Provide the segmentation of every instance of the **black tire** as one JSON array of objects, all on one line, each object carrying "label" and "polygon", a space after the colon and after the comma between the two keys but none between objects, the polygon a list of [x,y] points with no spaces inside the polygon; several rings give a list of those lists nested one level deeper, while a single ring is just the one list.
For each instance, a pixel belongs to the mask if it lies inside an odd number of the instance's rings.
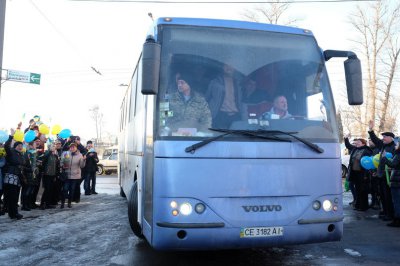
[{"label": "black tire", "polygon": [[348,170],[346,166],[344,165],[342,165],[342,179],[346,178]]},{"label": "black tire", "polygon": [[142,233],[142,229],[140,225],[137,220],[138,220],[138,192],[137,183],[136,180],[131,190],[130,195],[128,201],[128,216],[130,225],[133,232],[137,237],[142,238],[144,237]]},{"label": "black tire", "polygon": [[124,192],[122,187],[120,187],[120,195],[121,197],[126,198],[126,194]]},{"label": "black tire", "polygon": [[102,165],[98,165],[97,167],[98,167],[97,173],[98,175],[102,175],[104,173],[104,169]]}]

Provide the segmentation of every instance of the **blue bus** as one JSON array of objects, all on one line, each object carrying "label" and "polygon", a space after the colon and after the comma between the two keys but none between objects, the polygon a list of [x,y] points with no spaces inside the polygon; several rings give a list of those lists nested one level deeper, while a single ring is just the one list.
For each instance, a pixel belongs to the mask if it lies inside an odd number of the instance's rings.
[{"label": "blue bus", "polygon": [[135,235],[145,239],[156,250],[194,250],[263,247],[341,240],[343,232],[343,217],[340,149],[338,127],[334,102],[325,63],[333,57],[343,57],[349,105],[360,105],[363,101],[360,61],[352,51],[322,50],[310,30],[250,22],[211,19],[173,18],[158,18],[151,27],[121,106],[118,171],[122,196],[127,196],[129,223]]}]

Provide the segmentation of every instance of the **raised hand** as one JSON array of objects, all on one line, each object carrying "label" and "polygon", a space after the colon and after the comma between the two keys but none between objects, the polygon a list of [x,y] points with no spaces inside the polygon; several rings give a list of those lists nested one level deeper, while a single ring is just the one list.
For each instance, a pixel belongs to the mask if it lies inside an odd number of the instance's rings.
[{"label": "raised hand", "polygon": [[374,123],[375,124],[373,120],[370,120],[369,123],[369,130],[372,131],[374,127]]}]

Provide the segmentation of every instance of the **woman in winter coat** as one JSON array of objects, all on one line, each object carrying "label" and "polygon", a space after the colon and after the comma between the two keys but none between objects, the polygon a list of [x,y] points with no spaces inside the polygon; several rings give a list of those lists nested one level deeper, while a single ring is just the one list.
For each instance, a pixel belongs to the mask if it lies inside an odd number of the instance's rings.
[{"label": "woman in winter coat", "polygon": [[398,144],[394,153],[394,156],[392,160],[390,160],[386,157],[386,153],[385,152],[381,155],[384,156],[381,160],[381,162],[390,167],[393,168],[391,172],[390,179],[390,187],[393,205],[394,207],[394,218],[392,222],[387,224],[388,226],[395,227],[400,227],[400,147]]},{"label": "woman in winter coat", "polygon": [[86,158],[81,154],[77,148],[77,144],[72,142],[69,146],[69,151],[63,152],[61,159],[62,169],[64,173],[67,177],[65,181],[64,180],[63,193],[62,200],[60,208],[64,208],[65,199],[68,198],[68,207],[71,208],[71,203],[76,187],[79,182],[81,178],[81,170],[85,165]]},{"label": "woman in winter coat", "polygon": [[50,207],[52,202],[52,198],[54,191],[54,185],[57,176],[60,170],[60,161],[55,145],[51,144],[48,151],[46,151],[44,155],[42,160],[43,174],[43,180],[42,178],[43,183],[44,191],[42,195],[41,202],[41,209],[43,210]]},{"label": "woman in winter coat", "polygon": [[351,144],[346,136],[345,141],[346,148],[350,150],[349,171],[348,178],[349,182],[354,182],[355,188],[355,198],[354,209],[361,211],[366,211],[369,205],[368,200],[368,185],[369,183],[367,170],[361,166],[361,157],[368,156],[372,155],[372,150],[366,145],[367,143],[365,139],[354,139],[354,145]]},{"label": "woman in winter coat", "polygon": [[5,207],[8,211],[8,214],[11,219],[20,219],[24,216],[18,213],[18,200],[20,191],[21,183],[26,181],[23,173],[28,171],[29,165],[29,161],[26,160],[23,153],[23,143],[18,141],[13,144],[13,148],[11,148],[11,144],[15,130],[11,128],[11,134],[9,138],[6,142],[4,146],[6,151],[6,166],[4,178],[3,178],[5,198],[7,202]]}]

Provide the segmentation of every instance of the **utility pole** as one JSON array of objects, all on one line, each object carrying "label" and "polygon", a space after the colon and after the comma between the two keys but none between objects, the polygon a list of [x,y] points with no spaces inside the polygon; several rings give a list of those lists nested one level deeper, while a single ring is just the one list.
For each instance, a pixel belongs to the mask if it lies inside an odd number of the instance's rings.
[{"label": "utility pole", "polygon": [[6,0],[0,0],[0,101],[1,99],[1,84],[2,78],[1,76],[3,68],[2,65],[3,59],[3,55],[4,37],[5,22],[6,4]]}]

